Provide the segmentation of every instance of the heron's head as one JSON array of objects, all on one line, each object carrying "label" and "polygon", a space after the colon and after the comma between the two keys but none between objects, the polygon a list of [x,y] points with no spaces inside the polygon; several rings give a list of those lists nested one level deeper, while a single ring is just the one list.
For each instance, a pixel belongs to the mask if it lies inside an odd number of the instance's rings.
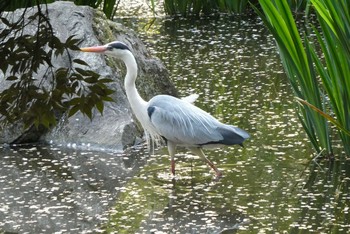
[{"label": "heron's head", "polygon": [[123,58],[125,55],[126,54],[130,53],[131,51],[127,45],[122,42],[118,41],[115,41],[101,46],[97,46],[81,48],[79,49],[84,52],[89,52],[100,53],[115,57],[119,58]]}]

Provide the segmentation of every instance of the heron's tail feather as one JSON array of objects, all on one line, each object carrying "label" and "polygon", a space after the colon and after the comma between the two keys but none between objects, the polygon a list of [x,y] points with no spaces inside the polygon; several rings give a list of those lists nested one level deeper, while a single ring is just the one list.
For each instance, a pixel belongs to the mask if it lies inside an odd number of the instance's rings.
[{"label": "heron's tail feather", "polygon": [[243,142],[251,136],[245,131],[244,130],[234,126],[230,125],[224,125],[223,127],[219,127],[218,130],[222,136],[224,138],[219,142],[226,145],[232,145],[237,144],[243,147]]}]

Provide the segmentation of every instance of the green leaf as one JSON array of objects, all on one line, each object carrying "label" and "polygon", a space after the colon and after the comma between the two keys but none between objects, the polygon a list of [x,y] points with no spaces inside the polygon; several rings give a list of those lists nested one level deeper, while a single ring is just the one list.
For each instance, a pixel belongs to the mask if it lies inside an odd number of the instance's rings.
[{"label": "green leaf", "polygon": [[79,97],[75,97],[77,98],[74,98],[68,101],[68,103],[70,106],[74,106],[80,104],[81,102],[81,98]]},{"label": "green leaf", "polygon": [[103,101],[114,102],[114,99],[112,97],[108,96],[102,96],[101,98]]},{"label": "green leaf", "polygon": [[96,103],[96,107],[98,111],[102,114],[103,114],[104,106],[104,105],[103,101],[99,101]]},{"label": "green leaf", "polygon": [[97,82],[97,78],[95,77],[88,77],[83,80],[88,83],[93,84]]},{"label": "green leaf", "polygon": [[11,81],[17,80],[19,78],[16,76],[10,76],[6,78],[6,80]]},{"label": "green leaf", "polygon": [[88,106],[89,105],[84,105],[82,111],[82,113],[86,115],[91,121],[92,118],[92,107]]},{"label": "green leaf", "polygon": [[300,103],[309,107],[331,122],[332,123],[338,128],[349,136],[350,136],[350,131],[349,131],[342,126],[339,122],[329,115],[323,111],[319,109],[313,105],[304,100],[301,99],[296,97],[297,101]]},{"label": "green leaf", "polygon": [[68,117],[70,117],[77,113],[80,109],[79,105],[76,105],[70,108],[68,113]]},{"label": "green leaf", "polygon": [[101,78],[103,79],[99,79],[98,81],[103,83],[107,83],[114,82],[114,80],[113,79],[105,78]]},{"label": "green leaf", "polygon": [[81,65],[89,66],[86,62],[80,59],[74,59],[73,62],[74,62]]},{"label": "green leaf", "polygon": [[80,68],[75,68],[76,71],[80,74],[84,76],[89,76],[91,73],[90,72]]}]

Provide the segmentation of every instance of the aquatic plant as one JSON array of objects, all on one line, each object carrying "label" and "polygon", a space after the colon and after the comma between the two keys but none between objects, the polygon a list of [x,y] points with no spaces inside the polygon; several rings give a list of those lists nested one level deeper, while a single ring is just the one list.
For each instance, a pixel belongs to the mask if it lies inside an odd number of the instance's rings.
[{"label": "aquatic plant", "polygon": [[[206,14],[210,14],[216,11],[223,12],[237,13],[241,13],[245,11],[248,5],[248,0],[190,0],[164,0],[164,8],[166,13],[170,15],[175,15],[179,14],[183,16],[193,15]],[[258,2],[256,1],[250,1],[253,2]],[[150,0],[153,1],[155,0]]]},{"label": "aquatic plant", "polygon": [[[346,154],[350,155],[350,81],[349,77],[350,71],[350,0],[333,1],[329,0],[310,0],[311,6],[316,11],[319,27],[311,25],[309,30],[299,33],[287,0],[280,1],[260,0],[260,4],[264,13],[263,14],[256,9],[275,38],[284,68],[295,94],[298,98],[300,104],[296,110],[302,125],[315,149],[319,153],[324,149],[329,155],[333,154],[333,146],[335,141],[332,137],[334,132],[339,136]],[[333,123],[336,127],[335,132],[329,123]]]},{"label": "aquatic plant", "polygon": [[[251,7],[250,6],[249,3],[253,4],[257,4],[259,2],[256,0],[197,0],[164,0],[164,7],[166,14],[171,15],[180,15],[185,17],[190,16],[203,14],[206,15],[216,12],[237,13],[242,13]],[[306,4],[308,0],[287,0],[291,8],[296,11],[304,10],[307,4]],[[153,5],[156,0],[149,0]]]},{"label": "aquatic plant", "polygon": [[287,0],[290,7],[292,11],[304,11],[306,9],[307,5],[307,3],[310,1],[308,0]]}]

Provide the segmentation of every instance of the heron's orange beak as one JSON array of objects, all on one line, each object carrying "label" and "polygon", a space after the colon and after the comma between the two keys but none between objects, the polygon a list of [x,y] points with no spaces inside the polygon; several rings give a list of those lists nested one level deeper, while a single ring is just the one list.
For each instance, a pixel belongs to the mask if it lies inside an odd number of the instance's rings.
[{"label": "heron's orange beak", "polygon": [[107,47],[105,46],[96,46],[94,47],[90,47],[80,48],[80,51],[85,52],[89,52],[102,53],[106,51],[107,49]]}]

